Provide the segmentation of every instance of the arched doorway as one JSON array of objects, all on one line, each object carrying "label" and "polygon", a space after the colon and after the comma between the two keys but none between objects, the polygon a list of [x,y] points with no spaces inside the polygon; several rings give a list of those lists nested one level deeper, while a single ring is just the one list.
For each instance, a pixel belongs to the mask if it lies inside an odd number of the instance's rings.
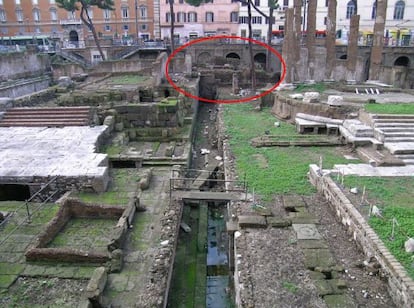
[{"label": "arched doorway", "polygon": [[77,48],[79,44],[79,37],[77,31],[73,30],[71,32],[70,30],[69,36],[69,40],[70,44],[75,45]]},{"label": "arched doorway", "polygon": [[211,64],[211,56],[209,52],[203,52],[199,54],[197,61],[198,65],[207,65]]},{"label": "arched doorway", "polygon": [[409,71],[410,61],[408,57],[406,56],[399,56],[394,60],[393,67],[392,72],[393,70],[393,83],[394,87],[405,88],[410,88],[413,86],[412,85],[409,79]]},{"label": "arched doorway", "polygon": [[395,58],[394,65],[395,66],[401,66],[408,67],[409,65],[409,58],[405,56],[401,56],[396,59]]},{"label": "arched doorway", "polygon": [[263,53],[259,53],[254,56],[254,62],[260,64],[261,68],[264,69],[265,69],[266,65],[266,55]]},{"label": "arched doorway", "polygon": [[240,64],[240,56],[236,53],[232,52],[226,55],[226,61],[227,63],[236,67]]}]

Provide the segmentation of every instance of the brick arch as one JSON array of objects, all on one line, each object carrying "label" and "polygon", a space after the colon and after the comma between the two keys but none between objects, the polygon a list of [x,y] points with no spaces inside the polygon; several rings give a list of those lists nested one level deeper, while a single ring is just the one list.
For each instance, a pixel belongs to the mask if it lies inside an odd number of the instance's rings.
[{"label": "brick arch", "polygon": [[239,59],[239,60],[241,59],[240,55],[236,52],[229,52],[228,54],[227,52],[226,59]]},{"label": "brick arch", "polygon": [[197,63],[200,64],[207,64],[211,62],[212,58],[211,54],[208,52],[202,52],[198,55],[197,59]]},{"label": "brick arch", "polygon": [[254,62],[256,63],[258,63],[262,66],[263,70],[266,66],[266,54],[262,52],[259,52],[254,55]]},{"label": "brick arch", "polygon": [[405,55],[403,56],[399,56],[395,58],[393,62],[393,66],[400,66],[409,67],[411,62],[409,57]]}]

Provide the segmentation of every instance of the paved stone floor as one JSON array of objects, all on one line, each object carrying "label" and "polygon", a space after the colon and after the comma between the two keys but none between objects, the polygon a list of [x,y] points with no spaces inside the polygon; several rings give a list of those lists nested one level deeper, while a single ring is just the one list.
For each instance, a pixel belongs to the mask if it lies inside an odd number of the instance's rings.
[{"label": "paved stone floor", "polygon": [[136,213],[132,230],[128,235],[124,249],[124,265],[120,273],[114,273],[109,275],[107,284],[104,295],[111,307],[142,307],[141,299],[145,299],[146,287],[150,276],[149,271],[153,262],[153,253],[160,244],[159,237],[161,233],[160,227],[160,223],[163,213],[169,202],[169,196],[168,192],[169,186],[170,168],[156,168],[154,170],[149,189],[142,192],[140,196],[140,203],[146,207],[146,211]]},{"label": "paved stone floor", "polygon": [[98,126],[92,127],[81,126],[77,127],[54,128],[34,127],[18,127],[0,128],[0,167],[0,177],[13,177],[50,176],[58,175],[71,177],[84,176],[102,176],[106,171],[107,167],[102,165],[106,158],[106,154],[95,153],[98,138],[107,128],[107,126]]}]

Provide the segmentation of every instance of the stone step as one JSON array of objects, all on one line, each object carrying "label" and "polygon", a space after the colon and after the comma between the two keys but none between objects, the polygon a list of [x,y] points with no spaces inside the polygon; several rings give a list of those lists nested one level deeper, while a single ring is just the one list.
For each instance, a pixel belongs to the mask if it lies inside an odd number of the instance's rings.
[{"label": "stone step", "polygon": [[390,152],[390,153],[394,155],[399,154],[414,154],[414,142],[386,142],[385,144],[384,142],[384,147],[388,149]]},{"label": "stone step", "polygon": [[381,132],[386,134],[391,133],[413,133],[414,135],[414,126],[412,127],[383,127],[376,130],[380,130]]},{"label": "stone step", "polygon": [[414,123],[414,118],[412,119],[402,119],[397,118],[393,119],[376,119],[374,122],[374,126],[375,124],[384,123]]},{"label": "stone step", "polygon": [[15,107],[7,110],[7,112],[58,112],[77,111],[88,111],[92,108],[88,106],[75,106],[73,107]]},{"label": "stone step", "polygon": [[52,121],[41,121],[37,122],[27,121],[22,121],[18,122],[12,121],[6,121],[8,122],[1,121],[0,123],[0,127],[14,127],[18,126],[29,127],[53,127],[74,126],[84,126],[88,125],[88,123],[84,121],[70,121],[66,122]]},{"label": "stone step", "polygon": [[402,159],[403,162],[407,165],[414,165],[414,159]]},{"label": "stone step", "polygon": [[414,122],[412,123],[402,123],[393,122],[389,123],[374,123],[374,127],[377,128],[381,128],[379,129],[386,128],[401,128],[399,129],[406,128],[414,128]]},{"label": "stone step", "polygon": [[401,136],[403,137],[395,136],[391,136],[385,135],[383,141],[383,142],[387,143],[386,142],[396,143],[399,142],[403,143],[404,142],[414,142],[414,136]]},{"label": "stone step", "polygon": [[375,121],[378,119],[414,119],[414,115],[412,114],[371,114],[371,118]]},{"label": "stone step", "polygon": [[40,114],[36,113],[32,114],[12,114],[6,113],[3,117],[3,119],[8,118],[26,118],[30,119],[43,118],[57,119],[66,118],[89,118],[89,114],[82,113],[76,114],[72,113],[58,114],[50,114],[52,113],[44,114]]},{"label": "stone step", "polygon": [[414,154],[396,154],[398,155],[394,155],[398,158],[404,160],[414,160]]},{"label": "stone step", "polygon": [[22,122],[30,122],[34,123],[43,122],[57,122],[61,123],[70,122],[74,122],[87,123],[88,121],[88,119],[84,118],[83,119],[73,118],[67,118],[53,119],[35,118],[37,119],[25,118],[11,118],[9,119],[4,119],[0,122],[2,123],[15,122],[17,123]]}]

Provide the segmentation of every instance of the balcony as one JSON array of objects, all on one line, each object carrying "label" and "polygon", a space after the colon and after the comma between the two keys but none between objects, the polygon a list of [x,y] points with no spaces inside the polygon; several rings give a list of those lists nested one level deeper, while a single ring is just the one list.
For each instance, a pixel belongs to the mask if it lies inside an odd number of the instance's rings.
[{"label": "balcony", "polygon": [[82,23],[83,22],[79,19],[66,19],[64,20],[60,20],[60,24],[63,25],[81,25]]}]

